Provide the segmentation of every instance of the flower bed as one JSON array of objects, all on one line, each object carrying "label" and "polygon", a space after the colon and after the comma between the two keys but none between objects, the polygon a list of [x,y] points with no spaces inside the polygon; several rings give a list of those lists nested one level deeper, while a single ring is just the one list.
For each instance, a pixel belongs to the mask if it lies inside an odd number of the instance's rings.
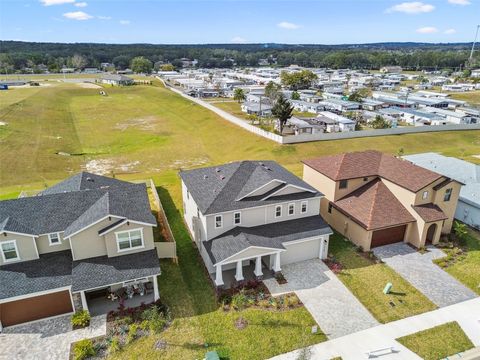
[{"label": "flower bed", "polygon": [[70,358],[74,360],[81,360],[91,358],[101,359],[105,358],[110,354],[117,352],[125,345],[130,343],[141,337],[161,332],[169,325],[170,319],[168,308],[159,301],[146,304],[142,304],[138,307],[132,308],[128,308],[121,306],[115,311],[111,311],[107,315],[106,335],[92,339],[83,340],[71,345]]}]

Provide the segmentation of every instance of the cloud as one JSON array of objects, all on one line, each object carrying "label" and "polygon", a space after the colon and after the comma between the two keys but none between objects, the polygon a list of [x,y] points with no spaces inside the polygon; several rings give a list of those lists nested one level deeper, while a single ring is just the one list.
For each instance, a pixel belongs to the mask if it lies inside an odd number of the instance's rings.
[{"label": "cloud", "polygon": [[76,11],[74,12],[68,12],[63,14],[63,17],[67,18],[67,19],[83,21],[84,20],[88,20],[94,17],[82,11]]},{"label": "cloud", "polygon": [[45,6],[60,5],[69,3],[73,3],[76,1],[74,0],[40,0],[41,3]]},{"label": "cloud", "polygon": [[444,31],[444,34],[455,34],[457,32],[456,29],[450,28],[452,29],[448,29]]},{"label": "cloud", "polygon": [[416,30],[417,33],[424,34],[431,34],[439,32],[437,31],[439,30],[435,27],[421,27]]},{"label": "cloud", "polygon": [[97,16],[98,19],[103,20],[110,20],[113,18],[110,16]]},{"label": "cloud", "polygon": [[435,6],[421,2],[405,2],[393,6],[386,10],[387,13],[398,12],[400,12],[408,14],[413,14],[428,13],[434,10]]},{"label": "cloud", "polygon": [[448,1],[450,4],[466,6],[466,5],[470,5],[472,3],[468,0],[448,0]]},{"label": "cloud", "polygon": [[244,38],[239,36],[236,36],[231,39],[232,44],[233,43],[244,43],[248,41]]},{"label": "cloud", "polygon": [[85,2],[77,2],[79,3],[74,3],[74,6],[84,8],[82,7],[86,7],[88,4]]},{"label": "cloud", "polygon": [[284,29],[293,30],[300,28],[300,25],[299,25],[292,23],[284,21],[277,24],[277,26]]},{"label": "cloud", "polygon": [[121,20],[118,22],[122,25],[129,25],[131,23],[130,20]]}]

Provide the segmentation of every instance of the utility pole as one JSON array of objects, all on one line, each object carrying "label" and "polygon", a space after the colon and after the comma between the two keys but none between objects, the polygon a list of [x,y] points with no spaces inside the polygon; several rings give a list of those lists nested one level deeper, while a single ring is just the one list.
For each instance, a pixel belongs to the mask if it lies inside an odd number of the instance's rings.
[{"label": "utility pole", "polygon": [[477,40],[480,27],[480,25],[477,25],[475,38],[473,43],[468,62],[468,67],[470,67],[472,63],[473,57],[474,52],[476,43]]}]

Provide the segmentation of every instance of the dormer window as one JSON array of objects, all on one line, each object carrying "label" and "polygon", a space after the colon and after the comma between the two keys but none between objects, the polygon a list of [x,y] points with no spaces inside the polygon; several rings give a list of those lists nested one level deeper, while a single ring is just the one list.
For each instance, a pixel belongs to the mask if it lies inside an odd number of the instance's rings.
[{"label": "dormer window", "polygon": [[60,234],[58,233],[50,233],[49,235],[48,233],[49,245],[52,246],[61,244]]},{"label": "dormer window", "polygon": [[453,190],[452,188],[448,188],[445,192],[444,197],[444,201],[446,202],[450,201]]},{"label": "dormer window", "polygon": [[143,232],[141,228],[137,229],[134,229],[115,233],[117,242],[117,248],[118,252],[126,251],[131,250],[137,248],[144,248],[143,236]]},{"label": "dormer window", "polygon": [[0,247],[2,254],[3,259],[4,263],[13,261],[20,260],[20,259],[16,243],[16,240],[12,240],[3,242],[0,243]]},{"label": "dormer window", "polygon": [[215,216],[215,228],[222,228],[223,224],[222,225],[223,221],[222,215],[219,215]]},{"label": "dormer window", "polygon": [[302,202],[301,205],[301,213],[306,213],[308,209],[308,204],[305,200],[305,202]]},{"label": "dormer window", "polygon": [[234,215],[234,224],[237,225],[241,224],[241,213],[239,212],[235,212]]},{"label": "dormer window", "polygon": [[424,200],[428,198],[428,193],[429,195],[428,191],[424,191],[422,195],[422,199]]},{"label": "dormer window", "polygon": [[276,206],[275,211],[275,217],[277,218],[282,216],[282,206],[280,205],[278,206]]},{"label": "dormer window", "polygon": [[288,215],[290,216],[294,215],[295,211],[295,205],[296,204],[292,203],[288,205]]},{"label": "dormer window", "polygon": [[346,189],[348,186],[348,180],[340,180],[339,187],[341,189]]}]

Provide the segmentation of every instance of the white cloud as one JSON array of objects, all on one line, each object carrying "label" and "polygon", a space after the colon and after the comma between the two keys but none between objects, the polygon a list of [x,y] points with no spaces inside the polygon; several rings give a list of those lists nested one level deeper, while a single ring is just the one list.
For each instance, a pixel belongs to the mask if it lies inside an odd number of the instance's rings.
[{"label": "white cloud", "polygon": [[40,2],[45,6],[60,5],[62,4],[73,3],[76,1],[74,0],[40,0]]},{"label": "white cloud", "polygon": [[421,2],[405,2],[396,5],[386,10],[387,13],[398,12],[400,12],[408,14],[413,14],[428,13],[434,10],[435,6]]},{"label": "white cloud", "polygon": [[236,43],[244,43],[248,41],[244,38],[239,36],[236,36],[231,39],[231,42]]},{"label": "white cloud", "polygon": [[110,20],[113,18],[110,16],[97,16],[98,19],[103,20]]},{"label": "white cloud", "polygon": [[284,29],[293,30],[300,28],[300,25],[299,25],[292,23],[284,21],[277,24],[277,26]]},{"label": "white cloud", "polygon": [[472,3],[468,0],[448,0],[448,1],[450,4],[466,6],[466,5],[470,5]]},{"label": "white cloud", "polygon": [[74,6],[84,8],[82,7],[86,7],[88,4],[85,2],[77,2],[79,3],[74,3]]},{"label": "white cloud", "polygon": [[437,33],[438,31],[438,29],[434,27],[421,27],[416,30],[417,33],[424,34],[430,34]]},{"label": "white cloud", "polygon": [[121,20],[118,22],[122,25],[129,25],[131,23],[130,20]]},{"label": "white cloud", "polygon": [[446,34],[455,34],[457,32],[456,29],[450,28],[452,29],[448,29],[443,32]]},{"label": "white cloud", "polygon": [[79,21],[92,19],[94,17],[82,11],[77,11],[75,12],[68,12],[63,14],[64,17],[68,19],[75,20],[79,20]]}]

